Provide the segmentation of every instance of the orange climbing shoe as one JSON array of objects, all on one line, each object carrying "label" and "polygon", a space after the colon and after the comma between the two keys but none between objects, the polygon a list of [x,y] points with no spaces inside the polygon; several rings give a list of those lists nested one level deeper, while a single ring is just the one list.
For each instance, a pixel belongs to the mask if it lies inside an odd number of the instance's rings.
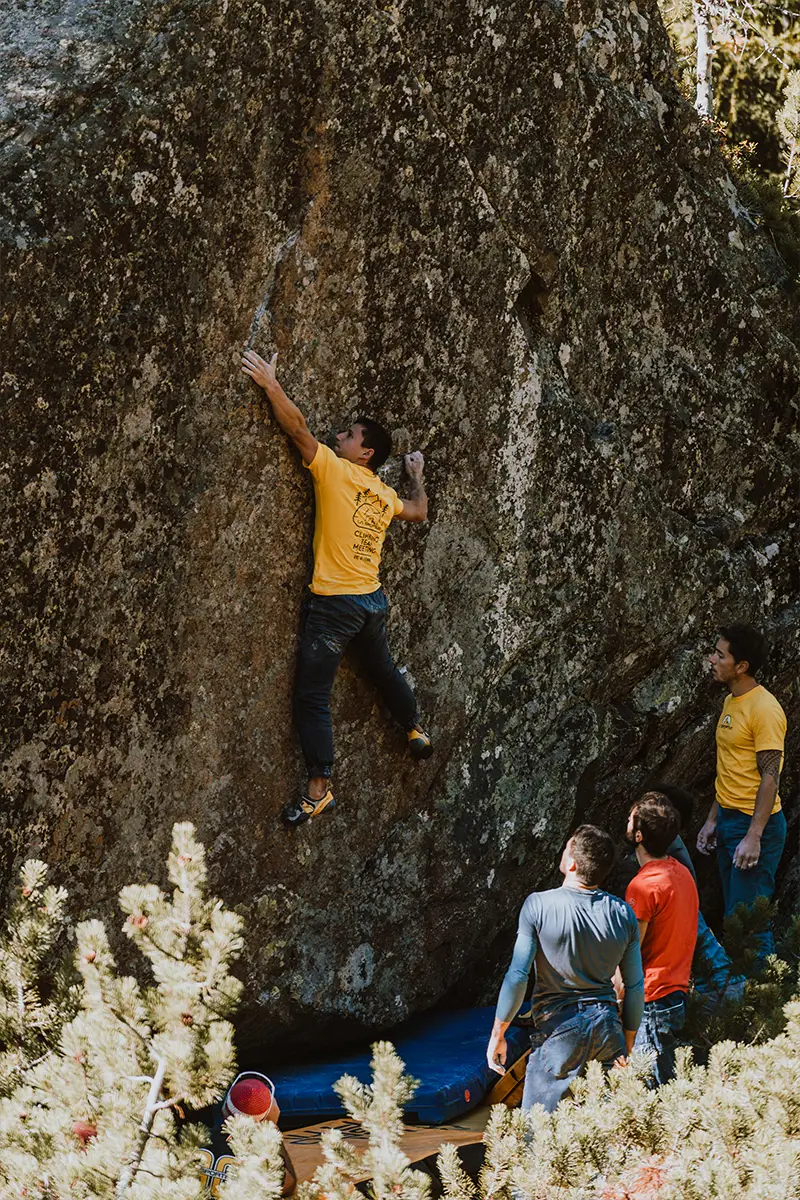
[{"label": "orange climbing shoe", "polygon": [[316,800],[305,794],[301,795],[297,800],[290,801],[284,808],[282,815],[283,822],[291,827],[297,826],[324,812],[335,808],[335,802],[330,784],[322,798]]},{"label": "orange climbing shoe", "polygon": [[422,730],[417,727],[407,733],[408,744],[412,757],[418,761],[426,759],[433,753],[433,748],[430,737]]}]

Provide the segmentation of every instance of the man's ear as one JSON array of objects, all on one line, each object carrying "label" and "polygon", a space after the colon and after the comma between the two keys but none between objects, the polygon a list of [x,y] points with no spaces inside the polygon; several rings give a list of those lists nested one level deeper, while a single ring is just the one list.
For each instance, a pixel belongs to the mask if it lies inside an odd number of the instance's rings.
[{"label": "man's ear", "polygon": [[747,660],[743,660],[735,664],[735,668],[739,674],[743,675],[745,674],[749,674],[750,666],[749,662]]}]

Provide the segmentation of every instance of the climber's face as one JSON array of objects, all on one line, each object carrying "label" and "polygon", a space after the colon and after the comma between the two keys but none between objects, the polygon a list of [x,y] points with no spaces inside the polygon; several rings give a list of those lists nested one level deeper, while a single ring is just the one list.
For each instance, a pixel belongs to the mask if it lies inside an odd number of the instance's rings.
[{"label": "climber's face", "polygon": [[334,451],[337,456],[346,460],[360,465],[367,466],[374,450],[363,445],[364,426],[356,423],[346,429],[336,434],[334,441]]}]

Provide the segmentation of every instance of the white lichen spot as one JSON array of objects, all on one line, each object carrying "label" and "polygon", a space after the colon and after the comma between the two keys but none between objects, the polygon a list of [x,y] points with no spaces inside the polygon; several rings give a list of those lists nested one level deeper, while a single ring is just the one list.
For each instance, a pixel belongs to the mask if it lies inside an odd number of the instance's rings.
[{"label": "white lichen spot", "polygon": [[690,224],[693,219],[695,212],[694,208],[686,199],[680,199],[676,206],[680,215],[687,224]]},{"label": "white lichen spot", "polygon": [[557,90],[563,88],[563,81],[562,77],[558,72],[554,72],[553,77],[553,85]]},{"label": "white lichen spot", "polygon": [[135,172],[133,179],[133,184],[131,192],[131,198],[134,204],[140,204],[144,201],[155,202],[155,197],[148,194],[149,188],[157,182],[157,178],[152,172],[146,171]]},{"label": "white lichen spot", "polygon": [[562,368],[565,372],[571,357],[571,346],[567,343],[562,343],[559,347],[558,355]]},{"label": "white lichen spot", "polygon": [[647,80],[642,89],[643,96],[646,102],[654,108],[659,125],[663,130],[664,126],[664,119],[669,110],[669,106],[659,91]]},{"label": "white lichen spot", "polygon": [[360,992],[369,986],[372,982],[374,971],[374,952],[372,946],[368,943],[362,943],[350,955],[346,963],[338,973],[341,989],[347,992]]},{"label": "white lichen spot", "polygon": [[487,887],[491,889],[495,876],[496,872],[494,868],[492,868],[489,873],[487,877]]},{"label": "white lichen spot", "polygon": [[764,552],[768,560],[770,560],[778,555],[780,551],[779,545],[777,543],[773,543],[765,547]]},{"label": "white lichen spot", "polygon": [[441,674],[455,674],[460,672],[463,655],[463,651],[458,643],[454,642],[440,653],[438,657],[441,669]]},{"label": "white lichen spot", "polygon": [[735,248],[741,251],[745,249],[741,235],[738,229],[735,229],[728,232],[728,242]]}]

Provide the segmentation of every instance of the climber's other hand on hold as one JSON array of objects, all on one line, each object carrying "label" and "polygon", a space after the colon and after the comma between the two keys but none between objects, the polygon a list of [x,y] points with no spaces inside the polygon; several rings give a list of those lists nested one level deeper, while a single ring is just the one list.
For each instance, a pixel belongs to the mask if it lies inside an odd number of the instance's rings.
[{"label": "climber's other hand on hold", "polygon": [[414,451],[404,456],[404,462],[406,473],[413,478],[421,478],[424,466],[424,459],[423,454],[419,451]]},{"label": "climber's other hand on hold", "polygon": [[276,384],[276,365],[278,356],[277,351],[268,363],[252,350],[246,350],[242,357],[242,371],[253,379],[255,383],[268,391]]}]

